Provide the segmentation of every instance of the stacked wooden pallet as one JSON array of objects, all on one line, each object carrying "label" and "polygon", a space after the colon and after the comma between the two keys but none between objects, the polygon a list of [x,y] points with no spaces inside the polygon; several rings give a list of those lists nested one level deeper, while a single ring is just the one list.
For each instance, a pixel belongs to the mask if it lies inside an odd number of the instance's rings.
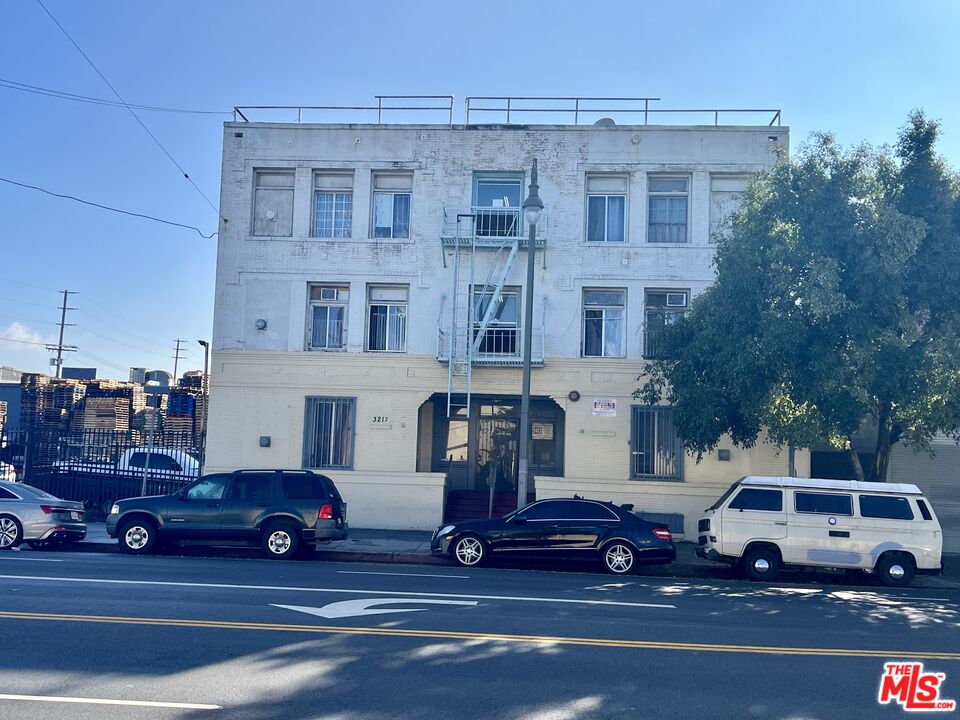
[{"label": "stacked wooden pallet", "polygon": [[21,424],[26,428],[52,430],[62,430],[67,428],[72,414],[77,406],[81,402],[85,392],[83,384],[78,381],[54,378],[40,374],[28,373],[21,376]]}]

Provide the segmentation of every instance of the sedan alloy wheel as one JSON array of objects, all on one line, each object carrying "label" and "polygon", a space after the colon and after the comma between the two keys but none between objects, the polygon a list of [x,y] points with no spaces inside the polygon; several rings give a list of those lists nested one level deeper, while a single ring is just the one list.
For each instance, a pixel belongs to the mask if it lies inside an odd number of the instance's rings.
[{"label": "sedan alloy wheel", "polygon": [[611,573],[618,574],[623,574],[628,572],[633,567],[635,559],[634,551],[628,546],[622,543],[614,543],[606,547],[603,558],[605,566]]},{"label": "sedan alloy wheel", "polygon": [[466,567],[475,566],[481,562],[485,554],[485,548],[483,543],[479,538],[472,536],[465,536],[456,541],[454,548],[454,556],[458,563]]},{"label": "sedan alloy wheel", "polygon": [[16,547],[19,543],[21,539],[21,530],[19,524],[14,518],[8,517],[2,517],[0,520],[0,549],[6,549]]}]

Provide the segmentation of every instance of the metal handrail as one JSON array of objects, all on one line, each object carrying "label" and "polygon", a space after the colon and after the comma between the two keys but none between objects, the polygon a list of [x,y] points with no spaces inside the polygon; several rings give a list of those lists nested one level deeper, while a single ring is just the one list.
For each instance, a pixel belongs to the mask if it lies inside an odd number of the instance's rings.
[{"label": "metal handrail", "polygon": [[[515,113],[550,113],[573,114],[575,125],[579,124],[580,115],[584,113],[595,114],[603,113],[616,114],[643,114],[643,125],[649,124],[649,116],[656,113],[669,114],[712,113],[714,117],[714,125],[718,127],[721,114],[735,113],[742,114],[773,113],[767,126],[781,125],[781,110],[770,108],[748,108],[738,109],[704,108],[676,109],[650,108],[650,102],[662,100],[657,97],[591,97],[527,96],[470,96],[465,99],[465,124],[469,125],[471,112],[489,112],[504,113],[507,125],[511,123],[511,115]],[[598,101],[643,103],[643,107],[630,108],[616,107],[582,107],[581,102],[600,102]],[[573,107],[514,107],[514,101],[533,101],[567,103],[573,102]],[[476,101],[503,101],[503,105],[498,107],[476,106]]]},{"label": "metal handrail", "polygon": [[[344,110],[377,111],[377,124],[382,124],[383,111],[444,111],[448,113],[448,124],[452,126],[455,101],[454,95],[375,95],[376,105],[366,106],[353,106],[337,105],[323,106],[293,105],[257,105],[237,106],[233,108],[235,122],[241,119],[245,122],[251,122],[244,111],[259,110],[297,110],[297,124],[302,123],[303,111],[321,111]],[[436,106],[384,105],[384,101],[390,100],[448,100],[448,105]]]}]

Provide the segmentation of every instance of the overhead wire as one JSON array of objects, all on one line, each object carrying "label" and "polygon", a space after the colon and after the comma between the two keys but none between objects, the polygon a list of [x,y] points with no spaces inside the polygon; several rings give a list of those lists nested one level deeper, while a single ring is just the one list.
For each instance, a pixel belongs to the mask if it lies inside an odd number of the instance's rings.
[{"label": "overhead wire", "polygon": [[[117,101],[78,94],[42,87],[0,78],[0,86],[12,90],[57,98],[71,101],[122,108],[126,107],[124,103]],[[138,110],[171,113],[206,115],[232,115],[233,111],[215,110],[202,110],[156,106],[131,103],[127,106]]]},{"label": "overhead wire", "polygon": [[0,336],[0,342],[8,342],[24,344],[41,346],[45,347],[51,343],[36,342]]},{"label": "overhead wire", "polygon": [[77,324],[77,329],[83,332],[89,333],[108,341],[137,351],[154,355],[160,357],[167,357],[165,353],[160,352],[133,345],[93,330],[88,327]]},{"label": "overhead wire", "polygon": [[[110,313],[112,318],[123,322],[152,334],[155,332],[141,323],[140,323],[121,315],[111,308],[85,293],[81,292],[79,296],[81,300],[89,301],[100,308]],[[146,342],[152,343],[162,338],[164,344],[170,340],[157,333],[154,338],[149,340],[143,337],[137,338]],[[136,338],[137,336],[130,332],[119,328],[113,328]],[[109,324],[98,318],[93,318],[98,320],[105,325],[110,326]],[[78,310],[92,317],[91,313]]]},{"label": "overhead wire", "polygon": [[125,210],[80,198],[72,195],[53,192],[42,187],[20,182],[0,176],[0,181],[13,185],[34,190],[55,197],[72,200],[79,203],[117,213],[149,220],[160,223],[196,231],[203,239],[211,239],[219,233],[205,234],[197,227],[136,212]]},{"label": "overhead wire", "polygon": [[41,0],[35,0],[40,6],[104,82],[143,129],[180,172],[223,221],[228,221],[193,180],[180,164],[151,131],[95,64],[52,13],[46,7]]}]

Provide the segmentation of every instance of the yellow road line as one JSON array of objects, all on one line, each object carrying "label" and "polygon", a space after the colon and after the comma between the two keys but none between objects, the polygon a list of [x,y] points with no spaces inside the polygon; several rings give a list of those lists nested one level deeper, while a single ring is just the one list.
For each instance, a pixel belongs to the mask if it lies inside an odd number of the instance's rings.
[{"label": "yellow road line", "polygon": [[851,657],[874,657],[892,659],[934,659],[960,661],[960,652],[884,650],[845,648],[817,648],[651,641],[468,632],[464,631],[423,630],[371,627],[357,627],[179,619],[93,615],[35,613],[0,611],[0,620],[9,619],[198,628],[353,635],[384,636],[415,638],[571,645],[609,648],[741,653],[785,655]]}]

